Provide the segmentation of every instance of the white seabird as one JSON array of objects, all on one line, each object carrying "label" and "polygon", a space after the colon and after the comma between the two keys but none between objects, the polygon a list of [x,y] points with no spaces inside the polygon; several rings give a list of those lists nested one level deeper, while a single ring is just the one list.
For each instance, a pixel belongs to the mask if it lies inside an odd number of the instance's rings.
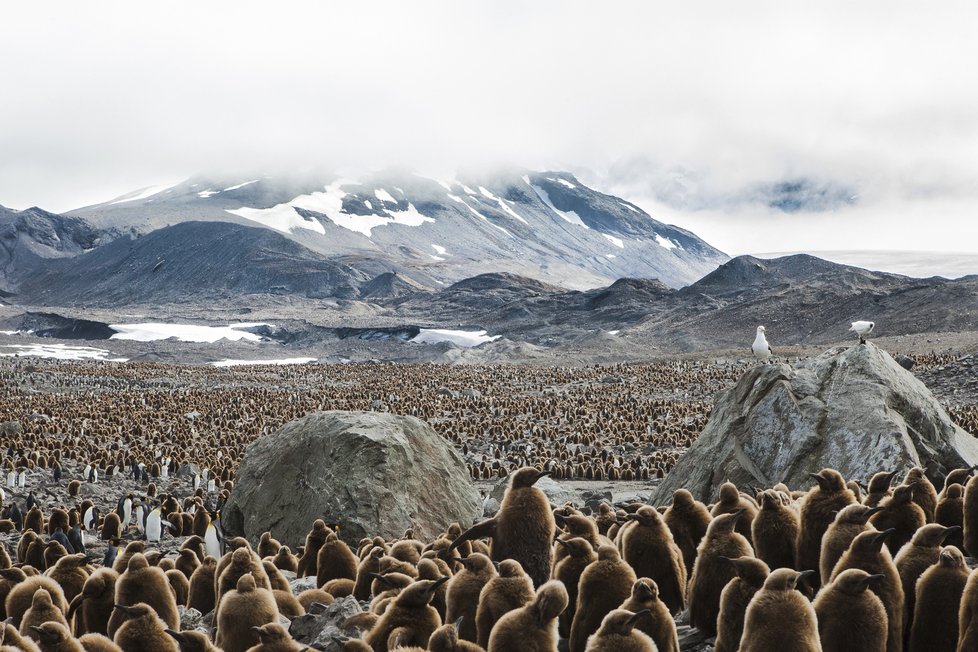
[{"label": "white seabird", "polygon": [[774,354],[766,339],[764,326],[758,326],[756,332],[756,336],[752,346],[752,350],[755,357],[762,362],[766,361]]},{"label": "white seabird", "polygon": [[875,326],[875,322],[869,321],[856,321],[851,323],[850,332],[854,332],[859,336],[861,344],[865,344],[865,336],[872,332]]}]

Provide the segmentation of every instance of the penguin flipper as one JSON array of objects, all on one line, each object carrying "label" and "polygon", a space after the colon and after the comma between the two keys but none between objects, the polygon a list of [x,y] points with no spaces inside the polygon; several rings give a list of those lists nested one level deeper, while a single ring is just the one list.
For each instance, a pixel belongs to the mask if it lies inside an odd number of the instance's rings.
[{"label": "penguin flipper", "polygon": [[457,537],[448,550],[454,550],[463,543],[470,540],[484,538],[492,538],[495,534],[498,523],[495,518],[490,518],[474,525]]}]

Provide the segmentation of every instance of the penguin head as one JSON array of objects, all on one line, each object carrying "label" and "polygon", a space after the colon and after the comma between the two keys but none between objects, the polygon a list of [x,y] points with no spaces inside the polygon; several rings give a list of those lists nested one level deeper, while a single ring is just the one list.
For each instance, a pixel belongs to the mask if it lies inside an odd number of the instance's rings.
[{"label": "penguin head", "polygon": [[155,611],[147,603],[140,603],[133,605],[113,604],[114,608],[122,614],[125,619],[134,619],[152,617],[157,617]]},{"label": "penguin head", "polygon": [[787,591],[794,590],[799,582],[806,578],[815,574],[813,570],[808,570],[800,572],[789,568],[778,568],[769,574],[763,585],[763,589],[774,591]]},{"label": "penguin head", "polygon": [[835,523],[857,524],[861,525],[867,523],[870,518],[875,514],[882,511],[883,507],[870,507],[857,503],[845,507],[836,514]]},{"label": "penguin head", "polygon": [[253,626],[252,629],[258,636],[261,643],[266,646],[284,645],[292,640],[287,630],[280,623],[270,623],[260,626]]},{"label": "penguin head", "polygon": [[550,475],[550,471],[541,471],[534,467],[524,467],[513,473],[510,487],[514,489],[531,487],[544,476]]},{"label": "penguin head", "polygon": [[883,531],[870,530],[862,532],[855,537],[850,545],[850,550],[857,554],[874,556],[880,553],[887,539],[895,532],[895,528],[891,528]]},{"label": "penguin head", "polygon": [[578,537],[568,539],[557,539],[555,543],[564,548],[570,557],[577,558],[583,558],[594,557],[594,551],[590,542],[585,539]]},{"label": "penguin head", "polygon": [[633,583],[631,594],[632,598],[640,603],[644,603],[657,600],[659,594],[659,590],[657,584],[654,580],[647,578],[640,578]]},{"label": "penguin head", "polygon": [[569,603],[569,598],[564,584],[558,580],[551,580],[539,587],[532,603],[532,607],[537,617],[537,624],[541,628],[558,616],[566,609]]},{"label": "penguin head", "polygon": [[45,648],[51,647],[55,647],[71,638],[69,630],[61,623],[54,621],[49,621],[37,626],[32,626],[29,628],[36,633],[39,641],[43,644]]},{"label": "penguin head", "polygon": [[516,578],[523,577],[526,575],[524,570],[519,561],[512,559],[506,559],[499,563],[497,570],[500,576],[506,578]]},{"label": "penguin head", "polygon": [[614,609],[605,616],[599,628],[598,635],[610,636],[614,635],[621,636],[627,636],[632,632],[639,619],[649,616],[650,611],[647,609],[641,610],[637,612],[633,612],[623,609]]},{"label": "penguin head", "polygon": [[236,585],[236,590],[240,593],[249,593],[255,591],[257,588],[255,577],[250,573],[246,573],[239,578]]},{"label": "penguin head", "polygon": [[712,532],[717,534],[732,533],[736,528],[737,523],[745,510],[739,509],[733,512],[717,515],[710,523],[708,527],[708,534]]},{"label": "penguin head", "polygon": [[906,485],[901,485],[895,488],[893,492],[892,499],[893,504],[901,505],[912,502],[916,483]]},{"label": "penguin head", "polygon": [[733,568],[738,577],[744,580],[749,584],[757,588],[761,587],[768,576],[770,572],[768,565],[763,561],[751,556],[744,556],[737,558],[719,557],[728,562]]},{"label": "penguin head", "polygon": [[820,472],[808,474],[816,481],[819,489],[824,492],[840,492],[846,489],[844,477],[837,471],[830,468],[824,468]]},{"label": "penguin head", "polygon": [[946,546],[941,551],[939,558],[939,564],[944,567],[957,568],[961,568],[965,567],[965,561],[962,553],[956,546]]},{"label": "penguin head", "polygon": [[844,594],[851,595],[857,595],[876,585],[886,577],[882,574],[876,575],[872,575],[861,569],[853,568],[844,571],[838,575],[832,585]]},{"label": "penguin head", "polygon": [[658,512],[655,508],[648,506],[644,506],[639,508],[636,512],[627,515],[626,518],[646,527],[654,527],[662,524],[662,519]]}]

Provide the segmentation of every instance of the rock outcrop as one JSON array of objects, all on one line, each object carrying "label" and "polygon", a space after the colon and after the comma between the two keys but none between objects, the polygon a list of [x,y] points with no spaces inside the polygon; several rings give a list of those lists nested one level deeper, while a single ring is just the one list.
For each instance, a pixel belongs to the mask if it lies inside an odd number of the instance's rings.
[{"label": "rock outcrop", "polygon": [[425,422],[416,418],[382,413],[332,411],[313,413],[285,425],[281,430],[252,442],[246,450],[222,518],[226,532],[256,541],[263,530],[270,529],[275,537],[291,546],[300,544],[316,518],[340,525],[340,536],[351,544],[366,536],[400,537],[407,528],[413,528],[417,537],[428,541],[456,520],[465,528],[481,513],[481,501],[460,455]]},{"label": "rock outcrop", "polygon": [[718,394],[711,417],[702,434],[652,495],[656,504],[668,504],[674,489],[685,487],[701,500],[715,500],[718,486],[727,480],[744,485],[770,486],[780,481],[795,489],[811,486],[809,474],[827,466],[837,469],[847,478],[866,480],[878,470],[899,470],[922,465],[934,482],[940,482],[948,469],[978,464],[978,440],[954,424],[927,387],[874,344],[831,349],[819,357],[791,366],[784,364],[759,365],[746,372],[735,386]]}]

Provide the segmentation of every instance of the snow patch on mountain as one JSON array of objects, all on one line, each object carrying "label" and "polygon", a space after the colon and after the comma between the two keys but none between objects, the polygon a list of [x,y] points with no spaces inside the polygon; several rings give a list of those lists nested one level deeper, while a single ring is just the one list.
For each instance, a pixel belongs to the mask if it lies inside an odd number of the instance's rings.
[{"label": "snow patch on mountain", "polygon": [[444,342],[448,342],[464,348],[472,348],[488,342],[494,341],[502,336],[489,336],[485,330],[471,331],[444,329],[420,329],[420,333],[409,341],[421,344],[430,344]]},{"label": "snow patch on mountain", "polygon": [[137,324],[110,324],[109,327],[116,331],[109,339],[128,340],[146,342],[162,340],[173,338],[183,342],[212,343],[225,339],[232,341],[242,340],[256,342],[261,340],[260,336],[243,329],[268,325],[263,323],[245,323],[231,324],[227,326],[204,326],[185,324],[157,323],[141,323]]},{"label": "snow patch on mountain", "polygon": [[657,243],[661,246],[670,250],[675,249],[679,246],[675,242],[656,233],[655,238]]},{"label": "snow patch on mountain", "polygon": [[231,191],[239,189],[259,181],[259,179],[255,179],[253,180],[247,181],[239,184],[224,188],[223,192]]},{"label": "snow patch on mountain", "polygon": [[540,199],[550,209],[567,222],[588,229],[590,228],[580,217],[576,212],[570,211],[562,211],[556,208],[552,202],[547,191],[540,186],[531,184],[531,187]]},{"label": "snow patch on mountain", "polygon": [[602,234],[602,236],[608,240],[613,244],[618,247],[624,250],[624,243],[622,239],[608,234]]},{"label": "snow patch on mountain", "polygon": [[161,193],[179,184],[165,184],[167,185],[150,186],[133,192],[116,199],[108,203],[111,205],[135,201],[145,199]]},{"label": "snow patch on mountain", "polygon": [[[227,209],[228,212],[288,234],[297,228],[310,229],[325,236],[325,227],[317,220],[301,216],[295,209],[298,208],[324,215],[337,226],[371,237],[371,230],[377,227],[392,224],[398,224],[406,226],[419,226],[426,222],[436,221],[418,212],[413,204],[408,204],[405,210],[384,209],[381,214],[360,215],[348,213],[343,210],[343,199],[348,194],[340,188],[345,185],[356,185],[342,180],[326,186],[324,191],[301,195],[288,202],[265,209],[257,209],[245,207],[237,209]],[[374,194],[381,202],[397,204],[398,202],[388,193],[382,189],[377,189]]]},{"label": "snow patch on mountain", "polygon": [[529,224],[526,219],[519,215],[507,204],[505,200],[495,196],[491,191],[482,186],[479,186],[479,191],[487,198],[496,202],[505,213],[527,225]]}]

